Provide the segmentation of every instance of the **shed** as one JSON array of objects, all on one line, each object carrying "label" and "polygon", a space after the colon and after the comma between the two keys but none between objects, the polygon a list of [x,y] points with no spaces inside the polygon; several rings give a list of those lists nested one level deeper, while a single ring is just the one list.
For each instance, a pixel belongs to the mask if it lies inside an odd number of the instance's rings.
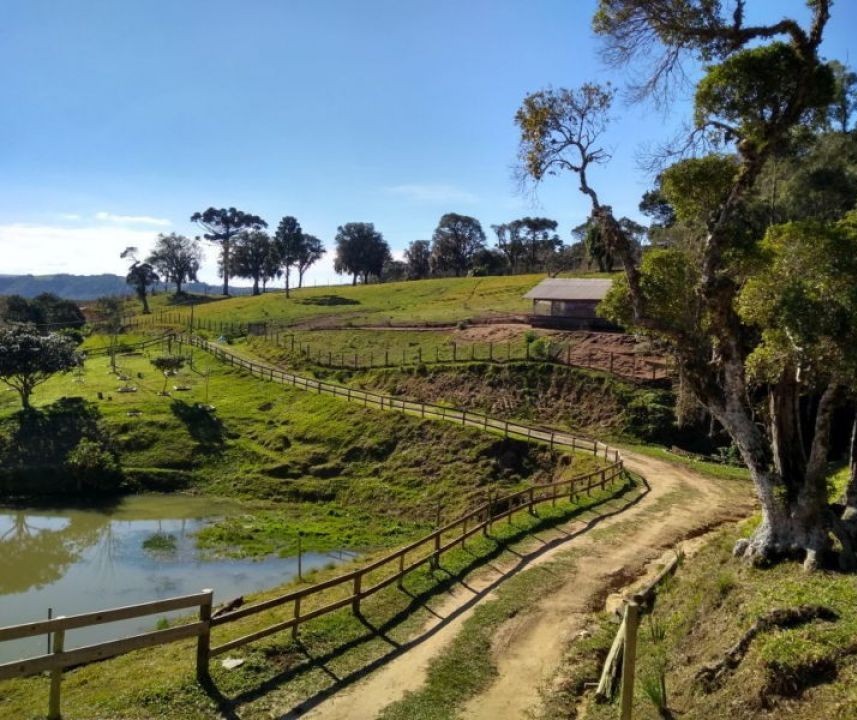
[{"label": "shed", "polygon": [[613,330],[617,327],[596,315],[596,307],[606,295],[612,284],[612,280],[606,279],[554,278],[547,278],[523,296],[533,301],[531,324],[542,327],[554,327],[566,329],[592,329]]}]

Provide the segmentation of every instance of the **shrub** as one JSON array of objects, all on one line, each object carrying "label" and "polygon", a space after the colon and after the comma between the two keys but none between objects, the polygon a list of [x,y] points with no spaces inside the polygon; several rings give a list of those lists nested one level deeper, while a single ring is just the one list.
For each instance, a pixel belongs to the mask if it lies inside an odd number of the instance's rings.
[{"label": "shrub", "polygon": [[115,455],[99,443],[87,438],[82,438],[77,445],[68,454],[65,461],[65,466],[78,491],[91,490],[100,492],[118,489],[119,482],[121,475],[119,464]]}]

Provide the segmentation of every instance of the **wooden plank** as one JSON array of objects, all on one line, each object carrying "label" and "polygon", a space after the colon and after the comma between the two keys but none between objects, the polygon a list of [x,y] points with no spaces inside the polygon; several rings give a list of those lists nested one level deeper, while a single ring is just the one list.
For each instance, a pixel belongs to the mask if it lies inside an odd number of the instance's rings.
[{"label": "wooden plank", "polygon": [[183,596],[92,612],[0,628],[0,642],[43,634],[61,629],[66,630],[112,622],[175,610],[199,606],[205,601],[206,593],[198,593],[191,595]]},{"label": "wooden plank", "polygon": [[83,647],[68,651],[0,664],[0,679],[27,676],[58,668],[63,668],[85,664],[105,659],[136,650],[197,636],[208,627],[207,623],[197,622],[189,624]]},{"label": "wooden plank", "polygon": [[215,657],[235,648],[291,628],[295,625],[299,625],[317,617],[336,611],[352,603],[353,598],[349,596],[340,600],[317,609],[303,615],[299,618],[292,618],[227,642],[210,649],[209,656]]}]

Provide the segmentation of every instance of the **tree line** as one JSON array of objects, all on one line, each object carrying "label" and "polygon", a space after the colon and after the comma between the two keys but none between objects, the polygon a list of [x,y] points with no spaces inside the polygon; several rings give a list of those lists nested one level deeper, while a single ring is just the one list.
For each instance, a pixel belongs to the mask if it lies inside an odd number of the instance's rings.
[{"label": "tree line", "polygon": [[[558,221],[542,217],[525,217],[491,227],[497,239],[491,248],[479,219],[455,213],[443,214],[430,240],[415,240],[404,250],[404,260],[394,260],[389,244],[371,222],[350,222],[338,227],[334,242],[334,271],[352,277],[352,282],[412,280],[447,276],[512,274],[527,272],[547,272],[552,275],[586,265],[606,272],[613,269],[612,257],[596,227],[588,223],[572,229],[572,242],[566,246],[557,234]],[[204,231],[200,239],[173,233],[159,235],[149,256],[141,258],[137,247],[126,248],[120,257],[132,260],[126,278],[142,305],[144,314],[149,312],[147,296],[159,282],[172,283],[178,295],[186,283],[196,281],[203,257],[201,238],[218,247],[218,271],[223,280],[223,295],[229,295],[229,279],[236,277],[252,280],[254,296],[265,291],[273,280],[283,278],[285,297],[289,297],[294,271],[298,288],[302,287],[306,271],[328,252],[319,238],[304,231],[296,217],[283,216],[273,233],[267,232],[268,223],[260,217],[236,208],[211,208],[192,214],[191,219]],[[648,229],[624,217],[622,221],[640,245]]]}]

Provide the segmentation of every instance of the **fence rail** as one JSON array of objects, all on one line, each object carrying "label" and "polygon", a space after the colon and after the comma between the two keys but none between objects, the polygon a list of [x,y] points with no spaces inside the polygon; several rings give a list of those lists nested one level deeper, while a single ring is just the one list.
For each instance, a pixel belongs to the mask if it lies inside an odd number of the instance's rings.
[{"label": "fence rail", "polygon": [[[62,674],[65,669],[103,660],[136,650],[174,642],[191,637],[197,637],[197,676],[200,680],[207,676],[209,639],[213,591],[207,589],[199,593],[116,608],[39,621],[0,628],[0,642],[48,634],[52,635],[52,653],[0,664],[0,679],[23,677],[50,671],[51,675],[48,720],[57,720],[61,717],[60,700]],[[65,650],[65,631],[74,629],[157,614],[167,611],[198,607],[199,618],[197,622],[149,632],[69,650]]]},{"label": "fence rail", "polygon": [[[483,503],[425,536],[362,567],[327,580],[217,616],[212,616],[213,590],[204,590],[200,593],[0,628],[0,642],[52,633],[53,653],[0,664],[0,680],[51,671],[48,720],[60,719],[60,693],[62,670],[137,650],[189,638],[197,637],[196,672],[199,682],[207,678],[210,659],[247,644],[289,629],[296,637],[300,626],[314,619],[350,606],[355,615],[360,613],[361,601],[394,583],[401,587],[405,575],[426,564],[436,567],[444,555],[477,533],[489,534],[494,523],[523,511],[534,514],[537,505],[567,497],[571,500],[597,489],[605,489],[625,474],[621,453],[601,442],[546,428],[497,419],[480,413],[428,403],[415,402],[296,375],[267,364],[256,363],[196,336],[174,335],[172,340],[196,346],[222,361],[264,379],[385,409],[395,410],[425,418],[440,419],[545,444],[550,447],[587,452],[609,461],[607,465],[590,472],[550,483],[532,486],[503,496],[489,494]],[[70,650],[63,650],[67,630],[194,607],[198,608],[198,621]],[[290,606],[290,617],[212,647],[211,630],[282,606]],[[327,604],[305,611],[306,600],[337,589],[345,589],[346,596],[325,598]]]}]

